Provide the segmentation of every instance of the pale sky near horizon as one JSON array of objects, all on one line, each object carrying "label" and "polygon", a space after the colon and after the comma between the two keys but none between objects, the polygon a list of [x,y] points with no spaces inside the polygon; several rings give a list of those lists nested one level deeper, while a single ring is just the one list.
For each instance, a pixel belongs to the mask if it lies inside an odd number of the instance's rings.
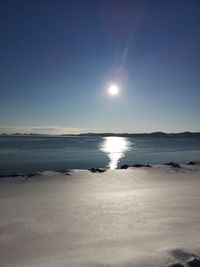
[{"label": "pale sky near horizon", "polygon": [[[5,133],[23,132],[59,134],[68,133],[93,132],[144,132],[163,131],[167,132],[200,131],[200,18],[200,1],[192,0],[175,0],[171,1],[157,0],[106,1],[102,0],[91,1],[37,0],[22,1],[8,0],[2,0],[0,4],[0,30],[1,34],[0,51],[0,133]],[[107,90],[112,83],[119,87],[119,95],[110,95]]]}]

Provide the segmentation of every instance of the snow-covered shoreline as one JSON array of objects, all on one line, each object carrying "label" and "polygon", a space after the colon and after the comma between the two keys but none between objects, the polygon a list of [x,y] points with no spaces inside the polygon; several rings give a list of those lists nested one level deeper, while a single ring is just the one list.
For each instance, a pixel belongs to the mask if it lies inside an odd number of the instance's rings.
[{"label": "snow-covered shoreline", "polygon": [[28,266],[32,267],[77,266],[170,266],[177,262],[186,266],[198,266],[196,265],[188,265],[189,261],[200,255],[200,165],[191,166],[183,165],[179,169],[168,166],[154,166],[150,168],[130,168],[126,170],[111,170],[101,173],[93,173],[86,170],[72,170],[66,173],[48,171],[28,177],[9,177],[0,179],[0,266],[4,267],[12,266],[21,267]]}]

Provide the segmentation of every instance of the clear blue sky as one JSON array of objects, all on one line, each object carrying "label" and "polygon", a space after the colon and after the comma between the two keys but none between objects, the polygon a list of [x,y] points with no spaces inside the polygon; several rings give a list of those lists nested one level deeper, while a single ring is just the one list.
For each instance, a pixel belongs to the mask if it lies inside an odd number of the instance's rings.
[{"label": "clear blue sky", "polygon": [[[168,132],[193,131],[200,131],[200,0],[183,0],[111,1],[97,0],[93,1],[31,0],[27,1],[15,0],[1,0],[0,5],[0,31],[1,35],[0,48],[0,132],[45,132],[49,133],[108,132],[141,132],[164,131]],[[108,86],[113,83],[120,87],[120,94],[114,97],[110,96],[107,91]]]}]

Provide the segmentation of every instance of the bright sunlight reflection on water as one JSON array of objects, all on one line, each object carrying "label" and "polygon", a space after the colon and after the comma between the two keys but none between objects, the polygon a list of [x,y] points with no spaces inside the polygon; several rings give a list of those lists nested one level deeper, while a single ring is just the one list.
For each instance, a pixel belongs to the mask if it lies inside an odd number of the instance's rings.
[{"label": "bright sunlight reflection on water", "polygon": [[124,137],[105,137],[100,145],[100,150],[105,153],[108,157],[109,159],[108,168],[111,169],[116,169],[118,166],[119,161],[123,156],[124,158],[125,153],[130,150],[131,146],[131,143]]}]

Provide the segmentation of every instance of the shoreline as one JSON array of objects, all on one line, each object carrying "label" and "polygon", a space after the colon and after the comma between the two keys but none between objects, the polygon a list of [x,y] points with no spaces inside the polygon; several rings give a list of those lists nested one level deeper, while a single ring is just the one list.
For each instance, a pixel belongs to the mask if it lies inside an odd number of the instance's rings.
[{"label": "shoreline", "polygon": [[[67,175],[74,171],[88,171],[97,173],[99,172],[100,173],[109,171],[112,169],[104,168],[92,167],[89,169],[69,169],[53,170],[49,169],[42,171],[19,172],[15,172],[6,174],[0,174],[0,179],[7,178],[12,178],[21,177],[30,178],[35,176],[42,175],[42,173],[49,172],[53,172]],[[168,166],[172,169],[181,169],[190,166],[196,166],[200,165],[200,162],[194,162],[190,161],[184,164],[179,164],[175,162],[169,162],[162,164],[151,164],[153,165],[147,164],[141,164],[139,163],[131,165],[125,164],[122,165],[118,168],[117,168],[113,170],[132,169],[144,168],[155,167],[164,167]]]}]

